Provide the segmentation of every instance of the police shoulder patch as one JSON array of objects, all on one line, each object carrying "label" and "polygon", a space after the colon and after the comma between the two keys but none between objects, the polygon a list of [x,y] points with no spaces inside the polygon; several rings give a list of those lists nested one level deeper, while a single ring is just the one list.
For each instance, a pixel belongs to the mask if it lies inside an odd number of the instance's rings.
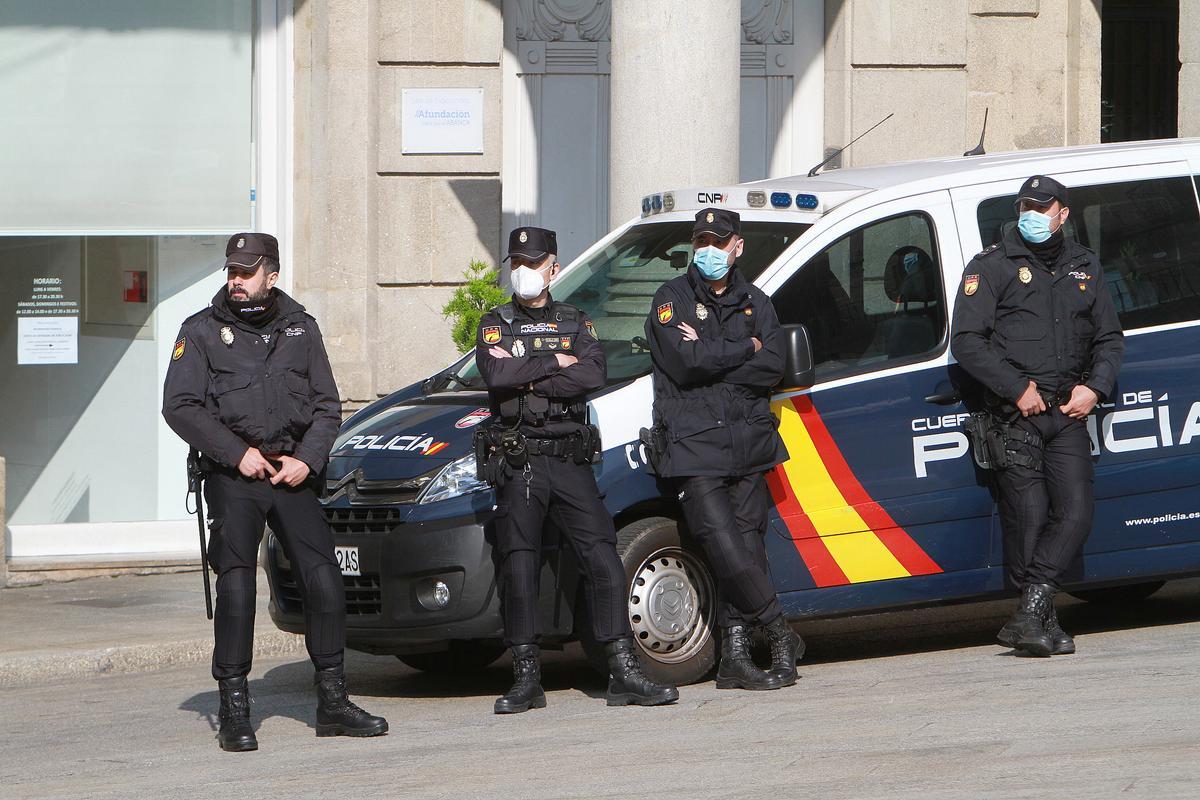
[{"label": "police shoulder patch", "polygon": [[483,328],[482,337],[485,344],[497,344],[501,339],[501,330],[499,326],[488,326]]},{"label": "police shoulder patch", "polygon": [[186,337],[181,337],[175,344],[172,354],[172,360],[178,360],[184,354],[186,342]]},{"label": "police shoulder patch", "polygon": [[594,326],[590,319],[585,321],[584,326],[586,330],[591,337],[598,340],[598,336]]},{"label": "police shoulder patch", "polygon": [[657,307],[657,316],[660,324],[668,324],[672,320],[674,315],[673,310],[673,302],[667,302]]},{"label": "police shoulder patch", "polygon": [[979,283],[980,276],[978,274],[964,275],[963,291],[966,296],[970,296],[976,293]]}]

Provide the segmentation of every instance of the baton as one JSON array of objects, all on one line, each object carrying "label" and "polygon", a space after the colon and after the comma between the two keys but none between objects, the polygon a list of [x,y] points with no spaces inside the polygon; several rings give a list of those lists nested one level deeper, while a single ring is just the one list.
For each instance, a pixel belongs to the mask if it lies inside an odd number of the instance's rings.
[{"label": "baton", "polygon": [[204,474],[200,462],[200,455],[196,449],[192,448],[189,452],[187,459],[188,491],[195,494],[201,559],[207,619],[213,620],[213,611],[205,529],[205,517],[203,501],[203,488]]}]

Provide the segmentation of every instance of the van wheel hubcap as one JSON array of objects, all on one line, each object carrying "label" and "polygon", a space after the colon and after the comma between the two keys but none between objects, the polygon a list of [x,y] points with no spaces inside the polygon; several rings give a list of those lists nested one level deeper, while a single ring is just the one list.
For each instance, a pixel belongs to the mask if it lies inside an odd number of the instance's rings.
[{"label": "van wheel hubcap", "polygon": [[712,579],[704,563],[676,546],[658,550],[645,559],[634,574],[629,597],[629,618],[635,637],[647,657],[665,663],[679,663],[695,655],[708,641],[711,634],[706,621],[711,616],[714,593]]}]

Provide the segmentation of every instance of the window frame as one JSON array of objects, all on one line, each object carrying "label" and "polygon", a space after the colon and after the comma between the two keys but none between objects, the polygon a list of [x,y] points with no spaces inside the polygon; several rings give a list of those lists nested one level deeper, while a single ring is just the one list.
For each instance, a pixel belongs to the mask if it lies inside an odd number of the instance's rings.
[{"label": "window frame", "polygon": [[[937,271],[938,296],[942,307],[942,330],[936,347],[921,353],[860,365],[833,375],[822,375],[818,372],[814,388],[820,387],[849,379],[861,379],[865,376],[937,360],[948,355],[949,333],[952,312],[947,294],[942,244],[939,239],[940,229],[931,209],[912,202],[914,198],[910,197],[885,204],[907,206],[871,218],[840,233],[833,233],[841,226],[830,226],[831,238],[802,254],[797,254],[798,266],[773,275],[769,294],[774,304],[781,291],[818,257],[846,239],[873,226],[906,217],[919,216],[929,228],[931,248],[930,256]],[[860,267],[858,278],[850,287],[845,287],[850,298],[863,311],[863,275]],[[861,212],[848,214],[842,221],[852,224],[863,216]],[[862,236],[857,250],[861,251]],[[776,305],[776,314],[782,317]]]},{"label": "window frame", "polygon": [[[1191,194],[1196,215],[1196,224],[1200,226],[1200,176],[1185,163],[1175,162],[1172,166],[1182,166],[1182,172],[1153,170],[1153,174],[1138,175],[1129,169],[1111,170],[1096,170],[1076,175],[1069,185],[1072,191],[1079,189],[1093,189],[1130,183],[1184,179],[1189,181],[1192,190]],[[982,204],[1018,194],[1019,187],[1007,192],[995,192],[977,195],[970,200],[973,206],[971,215],[972,225],[967,227],[979,236],[979,242],[984,247],[980,224],[979,211]],[[1200,304],[1198,304],[1196,313],[1188,319],[1126,327],[1123,319],[1121,324],[1125,334],[1137,333],[1191,326],[1200,325]],[[1084,209],[1071,208],[1071,216],[1083,219]],[[1108,172],[1108,180],[1087,179],[1084,175],[1104,176]],[[1100,263],[1107,274],[1108,266],[1101,258]],[[1114,305],[1118,305],[1114,297]]]}]

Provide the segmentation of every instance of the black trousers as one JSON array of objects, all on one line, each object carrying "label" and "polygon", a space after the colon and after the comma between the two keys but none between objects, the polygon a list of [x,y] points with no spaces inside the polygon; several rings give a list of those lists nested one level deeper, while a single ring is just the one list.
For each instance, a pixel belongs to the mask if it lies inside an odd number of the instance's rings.
[{"label": "black trousers", "polygon": [[498,492],[499,510],[496,522],[497,577],[505,630],[504,645],[513,646],[536,643],[540,634],[537,610],[543,528],[548,520],[554,523],[574,551],[580,566],[595,641],[605,643],[632,635],[628,617],[627,579],[616,549],[616,535],[611,516],[600,499],[591,466],[556,457],[531,456],[527,499],[525,477],[518,472]]},{"label": "black trousers", "polygon": [[212,667],[213,677],[218,680],[247,676],[251,668],[255,611],[257,554],[266,521],[284,548],[303,598],[306,623],[306,644],[311,660],[318,669],[337,667],[343,663],[345,632],[345,598],[342,577],[334,555],[333,537],[313,489],[307,483],[295,488],[272,484],[267,480],[249,480],[237,474],[215,472],[206,479],[205,494],[209,509],[211,537],[208,555],[216,573],[215,644]]},{"label": "black trousers", "polygon": [[717,623],[722,628],[770,623],[782,613],[769,574],[764,539],[767,527],[767,516],[771,501],[764,474],[732,477],[692,477],[679,480],[678,495],[691,536],[701,544],[718,581]]},{"label": "black trousers", "polygon": [[1016,427],[1040,434],[1044,443],[1042,472],[1018,465],[996,472],[996,478],[999,491],[998,506],[1002,529],[1006,576],[1016,588],[1037,583],[1060,587],[1059,578],[1079,554],[1091,529],[1094,505],[1091,445],[1085,422],[1067,417],[1055,404],[1046,412],[1017,420]]}]

